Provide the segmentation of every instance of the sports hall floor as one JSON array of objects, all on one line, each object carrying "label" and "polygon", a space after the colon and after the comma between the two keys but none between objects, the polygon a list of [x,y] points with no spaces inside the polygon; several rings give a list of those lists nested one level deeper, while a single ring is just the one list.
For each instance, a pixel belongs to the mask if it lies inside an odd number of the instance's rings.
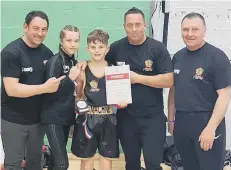
[{"label": "sports hall floor", "polygon": [[[71,154],[69,154],[69,161],[70,165],[68,170],[80,170],[80,160],[73,155]],[[117,160],[113,161],[112,166],[113,167],[112,170],[125,170],[125,163],[123,155]],[[98,155],[96,155],[95,158],[94,168],[97,170],[99,170],[99,163],[97,159],[98,157]],[[165,165],[162,165],[163,169],[164,170],[171,170],[171,168]],[[144,163],[142,160],[142,165],[144,168]]]}]

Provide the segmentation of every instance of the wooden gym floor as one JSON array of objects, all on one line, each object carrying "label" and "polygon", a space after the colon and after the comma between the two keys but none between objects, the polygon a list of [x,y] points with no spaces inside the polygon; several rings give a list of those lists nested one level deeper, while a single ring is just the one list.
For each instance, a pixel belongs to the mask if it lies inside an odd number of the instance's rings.
[{"label": "wooden gym floor", "polygon": [[[69,161],[70,165],[68,170],[80,170],[80,159],[71,154],[69,154]],[[120,158],[118,160],[114,160],[112,164],[112,170],[125,170],[125,163],[123,154],[121,154]],[[97,170],[99,170],[99,165],[98,156],[100,155],[96,155],[95,157],[94,168]],[[162,165],[163,169],[164,170],[171,170],[171,168],[165,165]],[[145,167],[142,158],[141,159],[142,160],[141,163],[144,168]]]}]

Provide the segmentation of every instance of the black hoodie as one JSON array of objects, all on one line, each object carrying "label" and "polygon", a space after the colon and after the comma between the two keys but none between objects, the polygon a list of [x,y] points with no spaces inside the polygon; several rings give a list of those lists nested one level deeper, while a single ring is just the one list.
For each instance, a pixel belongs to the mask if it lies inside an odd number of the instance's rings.
[{"label": "black hoodie", "polygon": [[75,106],[75,98],[74,94],[75,86],[73,82],[69,77],[69,72],[72,66],[75,66],[77,62],[74,57],[74,56],[71,57],[66,54],[63,51],[62,54],[58,53],[49,59],[46,65],[45,77],[47,81],[50,77],[54,77],[58,78],[61,76],[66,75],[66,77],[62,80],[60,84],[57,92],[48,94],[45,95],[42,109],[41,118],[41,123],[55,124],[62,125],[72,125],[74,122],[75,118],[75,114],[74,110]]}]

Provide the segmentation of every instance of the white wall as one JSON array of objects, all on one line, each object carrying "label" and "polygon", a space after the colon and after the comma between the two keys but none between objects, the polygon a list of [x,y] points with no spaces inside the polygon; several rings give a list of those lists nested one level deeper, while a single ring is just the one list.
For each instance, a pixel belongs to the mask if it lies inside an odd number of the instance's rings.
[{"label": "white wall", "polygon": [[178,50],[184,46],[183,42],[181,38],[181,34],[180,23],[183,17],[186,14],[190,12],[198,12],[202,14],[205,18],[207,26],[207,32],[206,41],[216,46],[221,48],[229,57],[231,60],[231,1],[198,1],[184,0],[180,1],[170,0],[170,10],[168,40],[168,48],[171,54],[174,54]]},{"label": "white wall", "polygon": [[[181,31],[180,24],[183,17],[186,13],[193,12],[198,12],[202,14],[205,18],[207,25],[207,32],[206,41],[216,46],[221,48],[228,56],[231,60],[231,1],[198,1],[184,0],[180,1],[170,0],[170,11],[168,39],[168,48],[169,52],[173,55],[176,51],[185,46],[181,38]],[[227,148],[231,149],[231,101],[226,115],[227,129]],[[165,100],[166,102],[167,91],[165,94]]]}]

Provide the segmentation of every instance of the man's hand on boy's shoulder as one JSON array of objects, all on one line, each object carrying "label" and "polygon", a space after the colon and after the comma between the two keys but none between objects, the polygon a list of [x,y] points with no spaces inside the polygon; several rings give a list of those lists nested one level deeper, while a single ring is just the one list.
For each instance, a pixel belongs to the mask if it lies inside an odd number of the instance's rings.
[{"label": "man's hand on boy's shoulder", "polygon": [[87,65],[87,61],[85,60],[82,61],[77,63],[77,68],[81,70],[85,70],[85,69]]}]

